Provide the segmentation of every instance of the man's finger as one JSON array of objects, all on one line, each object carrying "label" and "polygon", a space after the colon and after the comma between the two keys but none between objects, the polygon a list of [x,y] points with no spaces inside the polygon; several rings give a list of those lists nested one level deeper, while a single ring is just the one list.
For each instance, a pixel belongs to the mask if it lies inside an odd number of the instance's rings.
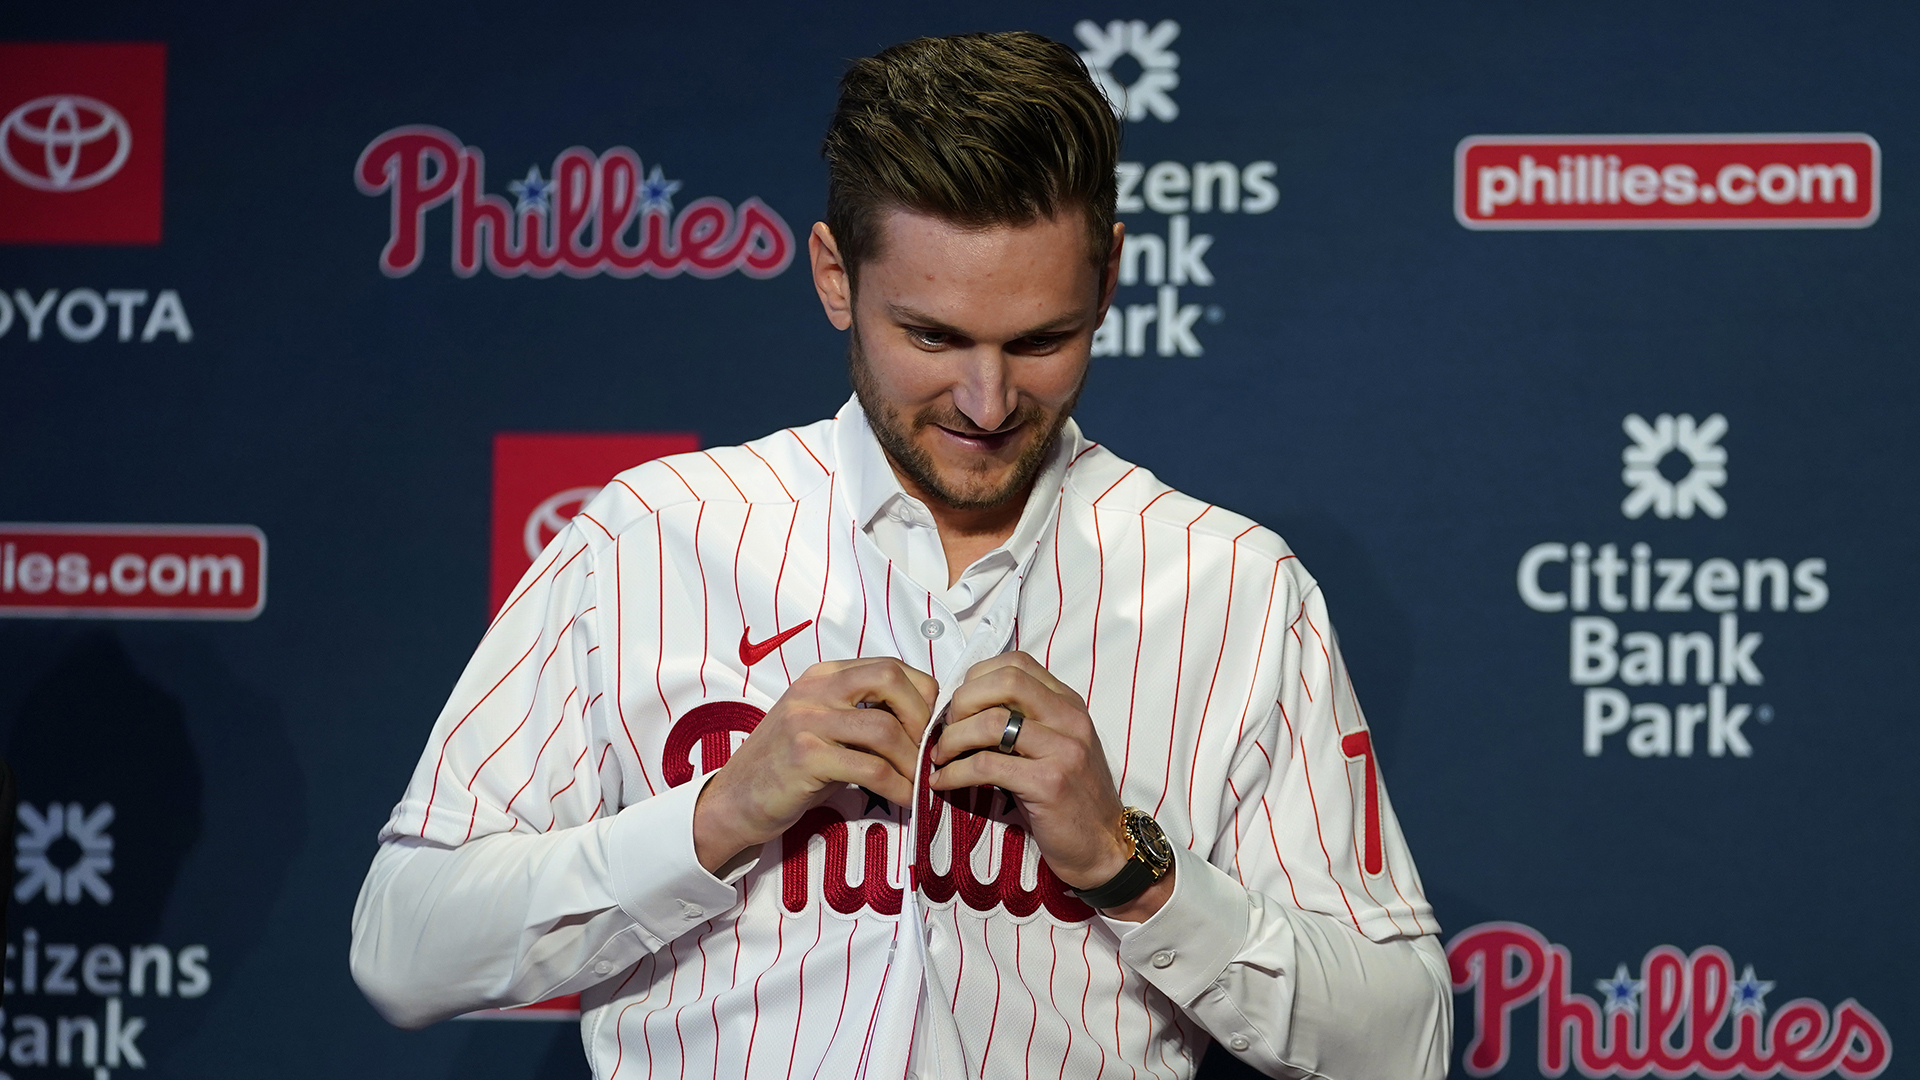
[{"label": "man's finger", "polygon": [[1011,706],[1019,709],[1030,721],[1037,718],[1063,728],[1072,724],[1064,715],[1071,703],[1018,666],[1005,665],[968,681],[955,691],[949,707],[949,715],[963,720],[996,707]]},{"label": "man's finger", "polygon": [[[950,724],[941,734],[933,756],[936,763],[952,761],[962,755],[984,750],[997,751],[1007,726],[1009,713],[1005,706],[996,706]],[[1022,723],[1012,753],[1025,757],[1039,758],[1058,753],[1068,738],[1042,721],[1029,715]]]},{"label": "man's finger", "polygon": [[930,675],[916,670],[894,658],[875,658],[869,662],[842,669],[834,674],[841,705],[879,707],[894,716],[916,746],[931,716],[931,703],[937,692],[937,684]]},{"label": "man's finger", "polygon": [[1011,667],[1027,674],[1054,692],[1070,698],[1075,693],[1043,666],[1037,659],[1022,651],[1009,651],[981,661],[969,669],[964,681],[971,681],[1002,668]]},{"label": "man's finger", "polygon": [[809,755],[809,768],[816,778],[834,784],[854,784],[866,788],[892,803],[903,806],[911,805],[913,797],[911,781],[896,770],[887,759],[860,750],[833,744],[822,744]]},{"label": "man's finger", "polygon": [[814,729],[816,734],[844,746],[879,757],[904,777],[910,777],[916,772],[919,745],[918,739],[910,738],[899,720],[882,708],[851,708],[833,712],[825,723]]},{"label": "man's finger", "polygon": [[980,786],[995,786],[1011,792],[1015,797],[1025,800],[1033,797],[1047,767],[1038,762],[1010,755],[990,754],[972,754],[937,768],[930,779],[930,786],[936,790],[951,790]]}]

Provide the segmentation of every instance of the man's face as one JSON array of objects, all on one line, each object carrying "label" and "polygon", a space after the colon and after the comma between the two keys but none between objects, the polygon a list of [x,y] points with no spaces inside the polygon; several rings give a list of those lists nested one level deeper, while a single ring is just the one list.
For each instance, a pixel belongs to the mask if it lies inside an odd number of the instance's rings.
[{"label": "man's face", "polygon": [[851,290],[824,226],[816,226],[813,243],[815,280],[834,325],[850,330],[849,365],[856,392],[882,446],[915,493],[959,510],[988,509],[1022,497],[1078,397],[1089,363],[1091,341],[1112,290],[1090,259],[1084,221],[1077,209],[1027,225],[968,229],[928,215],[895,209],[883,218],[880,254],[860,267],[858,291]]}]

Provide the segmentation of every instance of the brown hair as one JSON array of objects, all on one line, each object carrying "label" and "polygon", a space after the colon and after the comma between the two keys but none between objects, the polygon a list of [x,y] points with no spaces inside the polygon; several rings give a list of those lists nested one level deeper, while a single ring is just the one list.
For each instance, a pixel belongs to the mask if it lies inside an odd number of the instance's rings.
[{"label": "brown hair", "polygon": [[830,168],[826,220],[850,276],[865,262],[880,255],[880,214],[896,207],[929,214],[963,226],[1024,225],[1063,211],[1083,210],[1087,219],[1091,260],[1102,269],[1111,250],[1120,131],[1114,112],[1076,53],[1062,44],[1026,31],[916,39],[854,62],[841,81],[840,98],[821,151]]}]

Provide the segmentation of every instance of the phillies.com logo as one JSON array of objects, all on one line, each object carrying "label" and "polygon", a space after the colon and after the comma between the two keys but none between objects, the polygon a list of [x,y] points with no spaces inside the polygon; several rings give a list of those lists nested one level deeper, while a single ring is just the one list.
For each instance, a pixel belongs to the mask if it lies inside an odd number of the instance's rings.
[{"label": "phillies.com logo", "polygon": [[616,277],[690,275],[713,278],[737,271],[755,279],[776,276],[790,264],[796,245],[785,221],[756,197],[735,206],[713,196],[696,199],[675,213],[672,200],[681,182],[666,179],[657,164],[646,174],[636,152],[622,145],[597,155],[582,147],[567,148],[555,158],[548,179],[535,167],[508,185],[516,201],[486,192],[484,154],[443,129],[409,124],[379,135],[363,151],[355,167],[355,183],[365,195],[390,195],[391,233],[379,261],[383,273],[396,278],[412,273],[420,264],[426,213],[445,202],[453,206],[452,266],[456,274],[470,278],[484,266],[497,276],[548,276],[558,272],[582,278],[604,272]]},{"label": "phillies.com logo", "polygon": [[1832,1009],[1811,998],[1798,998],[1769,1010],[1765,1000],[1775,983],[1758,979],[1748,964],[1736,979],[1732,958],[1719,947],[1705,946],[1688,955],[1667,944],[1646,953],[1635,978],[1622,962],[1611,979],[1597,980],[1601,1000],[1571,990],[1572,953],[1523,924],[1500,922],[1477,925],[1457,935],[1447,947],[1454,993],[1473,991],[1473,1035],[1461,1058],[1466,1074],[1479,1078],[1499,1073],[1509,1062],[1511,1012],[1525,1004],[1538,1003],[1538,1069],[1543,1076],[1559,1077],[1571,1066],[1585,1077],[1602,1077],[1811,1078],[1835,1075],[1853,1080],[1881,1076],[1891,1060],[1891,1039],[1882,1022],[1851,998]]}]

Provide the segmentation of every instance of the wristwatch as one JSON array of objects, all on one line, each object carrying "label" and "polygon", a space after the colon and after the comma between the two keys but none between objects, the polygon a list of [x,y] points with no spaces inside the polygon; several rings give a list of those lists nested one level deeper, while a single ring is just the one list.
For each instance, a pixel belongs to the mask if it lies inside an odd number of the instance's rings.
[{"label": "wristwatch", "polygon": [[1133,807],[1123,809],[1121,824],[1134,843],[1133,855],[1115,876],[1103,884],[1092,888],[1072,890],[1080,899],[1096,909],[1106,909],[1121,906],[1135,899],[1167,873],[1173,864],[1174,853],[1161,828],[1148,812]]}]

